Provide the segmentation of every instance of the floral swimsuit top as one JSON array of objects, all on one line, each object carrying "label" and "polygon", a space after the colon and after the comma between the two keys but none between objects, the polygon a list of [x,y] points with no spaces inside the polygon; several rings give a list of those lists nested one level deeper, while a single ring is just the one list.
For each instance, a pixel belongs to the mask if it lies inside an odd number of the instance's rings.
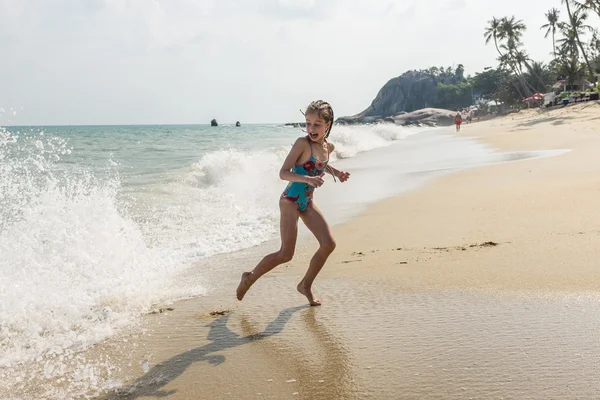
[{"label": "floral swimsuit top", "polygon": [[[314,189],[314,187],[302,182],[289,182],[281,197],[295,203],[299,211],[305,211],[312,200]],[[329,151],[327,160],[323,162],[314,157],[313,153],[311,140],[307,137],[311,152],[310,158],[303,165],[294,165],[291,171],[304,176],[318,176],[325,172],[329,159]]]}]

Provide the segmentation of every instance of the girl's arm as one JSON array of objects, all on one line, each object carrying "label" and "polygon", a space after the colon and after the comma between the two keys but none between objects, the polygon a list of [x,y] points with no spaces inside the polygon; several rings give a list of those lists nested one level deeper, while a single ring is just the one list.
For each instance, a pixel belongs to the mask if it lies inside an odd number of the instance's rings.
[{"label": "girl's arm", "polygon": [[299,182],[308,184],[315,187],[321,186],[324,182],[321,177],[317,176],[314,177],[301,175],[291,171],[292,167],[296,164],[305,150],[308,143],[307,143],[306,139],[301,137],[297,139],[285,160],[279,172],[280,179],[291,182]]},{"label": "girl's arm", "polygon": [[342,171],[339,170],[330,165],[328,165],[327,168],[327,172],[331,174],[332,175],[337,178]]},{"label": "girl's arm", "polygon": [[335,168],[331,166],[327,166],[327,171],[332,175],[340,180],[340,182],[344,182],[348,180],[350,176],[349,172],[342,171]]}]

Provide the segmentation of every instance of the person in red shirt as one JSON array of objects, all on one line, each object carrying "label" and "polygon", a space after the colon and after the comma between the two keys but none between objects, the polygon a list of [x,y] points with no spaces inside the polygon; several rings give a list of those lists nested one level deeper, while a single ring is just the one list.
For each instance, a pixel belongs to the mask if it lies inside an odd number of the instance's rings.
[{"label": "person in red shirt", "polygon": [[459,110],[457,110],[457,113],[455,117],[456,130],[457,132],[461,130],[460,129],[462,122],[462,116]]}]

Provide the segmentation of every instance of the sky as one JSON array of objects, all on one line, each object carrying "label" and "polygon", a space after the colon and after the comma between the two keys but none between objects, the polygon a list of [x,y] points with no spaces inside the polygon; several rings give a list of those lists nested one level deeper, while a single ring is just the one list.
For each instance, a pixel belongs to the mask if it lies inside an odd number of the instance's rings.
[{"label": "sky", "polygon": [[215,118],[221,123],[277,123],[303,120],[300,112],[311,100],[322,99],[332,103],[336,116],[353,115],[367,108],[381,87],[389,80],[408,70],[463,64],[468,75],[497,64],[494,45],[485,46],[483,32],[490,18],[514,15],[529,27],[523,39],[527,52],[536,61],[549,61],[552,45],[539,28],[545,21],[544,12],[553,7],[561,8],[559,0],[145,0],[0,0],[0,125],[153,124],[204,124]]}]

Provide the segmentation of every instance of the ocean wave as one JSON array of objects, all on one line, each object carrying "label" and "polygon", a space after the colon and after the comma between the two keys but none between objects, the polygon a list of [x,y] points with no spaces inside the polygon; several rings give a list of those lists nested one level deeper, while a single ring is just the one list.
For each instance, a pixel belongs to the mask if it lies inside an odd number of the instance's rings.
[{"label": "ocean wave", "polygon": [[372,125],[336,125],[332,131],[331,136],[331,140],[335,145],[335,156],[338,158],[348,158],[353,157],[360,153],[370,151],[379,148],[386,147],[398,140],[404,139],[411,135],[423,132],[424,128],[410,127],[403,127],[398,125],[388,124],[374,124]]},{"label": "ocean wave", "polygon": [[[263,187],[267,183],[278,182],[271,179],[263,179],[262,176],[269,174],[278,176],[279,170],[291,146],[289,147],[274,147],[267,149],[244,151],[233,148],[216,150],[203,155],[199,160],[190,166],[191,171],[186,178],[189,184],[196,184],[200,187],[216,186],[221,185],[230,190],[234,192],[237,186],[245,186],[248,179],[256,183],[257,187]],[[332,162],[338,159],[352,158],[361,153],[392,145],[396,141],[407,138],[408,136],[423,132],[423,128],[412,128],[389,124],[376,124],[374,125],[358,125],[352,126],[336,125],[332,131],[329,141],[335,145],[335,150],[330,157]],[[293,137],[289,142],[294,142]]]},{"label": "ocean wave", "polygon": [[64,364],[55,355],[67,357],[113,334],[156,303],[176,296],[175,291],[165,292],[166,281],[182,264],[169,252],[148,245],[141,226],[128,216],[124,206],[117,199],[120,183],[118,176],[108,167],[102,179],[83,169],[66,168],[56,162],[70,150],[63,139],[45,136],[43,132],[27,135],[13,134],[4,129],[0,133],[0,288],[0,374],[7,385],[22,385],[27,378],[17,366],[33,360],[54,371],[64,371]]}]

